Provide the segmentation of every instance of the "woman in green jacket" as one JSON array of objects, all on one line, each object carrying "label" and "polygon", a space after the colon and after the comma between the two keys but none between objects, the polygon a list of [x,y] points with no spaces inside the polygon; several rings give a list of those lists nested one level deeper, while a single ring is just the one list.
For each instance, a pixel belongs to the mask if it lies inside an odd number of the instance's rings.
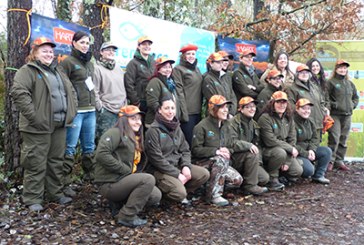
[{"label": "woman in green jacket", "polygon": [[202,75],[197,65],[196,52],[198,48],[197,45],[189,44],[184,46],[180,49],[181,55],[179,65],[176,66],[173,71],[173,75],[177,84],[181,84],[182,88],[187,111],[188,113],[188,120],[181,123],[181,128],[185,135],[186,139],[190,146],[192,141],[193,131],[194,126],[201,120],[202,96]]},{"label": "woman in green jacket", "polygon": [[288,99],[287,94],[281,91],[278,91],[272,94],[272,98],[264,109],[263,112],[258,121],[260,128],[263,151],[262,153],[264,166],[269,174],[270,176],[270,188],[273,190],[280,190],[285,187],[278,179],[281,169],[281,175],[285,176],[289,181],[294,182],[301,176],[303,170],[301,164],[297,159],[298,153],[296,146],[296,135],[291,106],[288,105]]},{"label": "woman in green jacket", "polygon": [[344,160],[347,149],[347,140],[349,135],[353,110],[358,106],[359,98],[355,85],[349,80],[348,73],[348,68],[350,65],[346,60],[338,60],[335,65],[332,75],[328,82],[328,90],[330,109],[331,115],[335,122],[333,126],[329,129],[328,145],[331,149],[333,153],[329,170],[330,170],[334,167],[344,171],[349,170],[349,167],[344,164]]},{"label": "woman in green jacket", "polygon": [[184,122],[188,121],[188,116],[186,108],[182,86],[184,86],[180,83],[176,83],[173,74],[173,69],[172,65],[176,62],[175,61],[166,57],[161,57],[156,60],[156,64],[154,74],[148,84],[146,90],[146,97],[147,105],[148,109],[146,114],[145,123],[148,127],[154,120],[155,115],[159,109],[161,98],[168,97],[172,98],[176,105],[176,117],[179,121]]},{"label": "woman in green jacket", "polygon": [[239,172],[229,165],[233,151],[230,142],[231,141],[228,130],[224,123],[227,119],[229,112],[228,105],[232,103],[226,99],[223,95],[213,95],[208,102],[208,109],[209,115],[194,127],[194,134],[192,144],[192,151],[194,162],[199,165],[205,167],[209,170],[211,175],[206,193],[206,199],[212,203],[219,206],[225,206],[229,205],[229,201],[222,197],[225,186],[235,188],[239,188],[243,181],[243,179]]},{"label": "woman in green jacket", "polygon": [[63,185],[62,181],[63,177],[63,165],[66,137],[66,125],[70,124],[76,114],[77,101],[74,89],[68,78],[62,71],[54,60],[54,51],[53,49],[56,45],[49,39],[44,37],[40,37],[34,40],[29,56],[27,58],[27,63],[18,70],[15,76],[11,94],[17,108],[20,113],[19,122],[19,129],[22,138],[21,153],[21,163],[24,169],[23,188],[23,202],[32,211],[39,211],[43,210],[42,202],[46,195],[50,201],[54,201],[64,204],[71,202],[71,198],[65,197],[62,191]]},{"label": "woman in green jacket", "polygon": [[91,60],[92,54],[89,50],[90,44],[90,37],[88,33],[82,31],[78,31],[73,35],[72,42],[72,48],[71,55],[66,58],[61,64],[74,87],[77,93],[78,103],[77,114],[72,123],[72,126],[67,128],[67,134],[64,169],[65,180],[64,181],[66,186],[65,191],[67,195],[74,196],[76,193],[68,186],[71,182],[70,177],[74,163],[74,157],[76,154],[76,147],[79,141],[82,152],[82,167],[84,171],[83,180],[93,181],[94,163],[93,159],[95,147],[96,121],[95,96],[94,85],[92,78],[94,71],[94,67],[90,60]]},{"label": "woman in green jacket", "polygon": [[[323,146],[319,146],[320,142],[314,122],[309,118],[311,113],[311,109],[313,105],[307,98],[302,98],[297,101],[296,106],[296,110],[294,116],[295,126],[297,134],[297,149],[299,153],[298,158],[303,161],[303,172],[302,177],[307,178],[312,177],[313,181],[324,184],[328,184],[331,182],[325,177],[325,173],[328,165],[331,158],[332,152],[330,148]],[[315,167],[314,162],[316,163],[316,169]]]},{"label": "woman in green jacket", "polygon": [[95,183],[98,183],[100,187],[100,192],[109,202],[112,209],[112,214],[116,216],[118,224],[130,227],[140,226],[147,223],[147,219],[142,219],[137,216],[140,211],[147,205],[158,205],[161,198],[161,192],[155,186],[155,179],[152,175],[142,172],[145,166],[146,160],[143,144],[143,129],[141,119],[143,113],[136,106],[128,105],[120,109],[119,118],[115,127],[110,129],[103,134],[99,142],[96,152]]},{"label": "woman in green jacket", "polygon": [[172,98],[167,96],[161,99],[160,105],[156,114],[155,119],[147,131],[145,144],[146,152],[149,162],[149,171],[153,173],[157,181],[157,185],[168,199],[175,201],[184,203],[188,202],[187,198],[187,194],[194,191],[206,182],[209,178],[209,172],[204,168],[191,164],[191,153],[182,131],[178,120],[175,116],[176,112],[176,105]]}]

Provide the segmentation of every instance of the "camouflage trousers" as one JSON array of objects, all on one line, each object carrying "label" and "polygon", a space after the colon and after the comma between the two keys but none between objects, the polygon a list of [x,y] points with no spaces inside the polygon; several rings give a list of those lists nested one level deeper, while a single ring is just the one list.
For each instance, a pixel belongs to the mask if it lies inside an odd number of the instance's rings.
[{"label": "camouflage trousers", "polygon": [[222,196],[225,187],[230,188],[239,188],[243,181],[243,179],[239,172],[229,165],[229,160],[225,159],[220,156],[215,156],[206,161],[196,162],[197,165],[207,168],[210,172],[210,179],[207,183],[206,198],[208,201],[215,197]]},{"label": "camouflage trousers", "polygon": [[96,143],[101,138],[102,134],[106,132],[109,129],[113,127],[116,123],[118,119],[118,115],[111,112],[103,108],[99,111],[97,112],[96,125]]}]

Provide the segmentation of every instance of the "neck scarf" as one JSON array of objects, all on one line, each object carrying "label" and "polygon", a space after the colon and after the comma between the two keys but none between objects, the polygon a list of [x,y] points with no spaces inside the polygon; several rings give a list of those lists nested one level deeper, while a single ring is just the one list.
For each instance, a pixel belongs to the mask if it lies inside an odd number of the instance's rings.
[{"label": "neck scarf", "polygon": [[180,124],[177,118],[175,116],[172,121],[169,121],[164,118],[160,113],[156,113],[155,118],[156,121],[164,126],[170,131],[174,131]]}]

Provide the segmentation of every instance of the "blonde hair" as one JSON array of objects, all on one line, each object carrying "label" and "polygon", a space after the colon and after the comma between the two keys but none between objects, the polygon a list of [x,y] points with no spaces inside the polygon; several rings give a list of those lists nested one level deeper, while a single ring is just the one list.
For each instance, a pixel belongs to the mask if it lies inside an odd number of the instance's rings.
[{"label": "blonde hair", "polygon": [[26,57],[25,62],[28,63],[36,60],[36,53],[39,49],[40,46],[34,46],[30,51],[29,55]]}]

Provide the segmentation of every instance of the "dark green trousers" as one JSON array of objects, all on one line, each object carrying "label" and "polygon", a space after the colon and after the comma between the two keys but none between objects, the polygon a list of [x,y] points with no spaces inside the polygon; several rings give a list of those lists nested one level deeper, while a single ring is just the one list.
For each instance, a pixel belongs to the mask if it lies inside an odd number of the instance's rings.
[{"label": "dark green trousers", "polygon": [[23,201],[25,205],[40,204],[43,202],[45,193],[50,201],[56,201],[65,195],[62,193],[63,163],[64,153],[66,146],[66,129],[63,124],[54,122],[54,128],[52,134],[37,134],[21,132],[21,136],[23,141],[21,147],[21,164],[24,169],[23,188]]}]

